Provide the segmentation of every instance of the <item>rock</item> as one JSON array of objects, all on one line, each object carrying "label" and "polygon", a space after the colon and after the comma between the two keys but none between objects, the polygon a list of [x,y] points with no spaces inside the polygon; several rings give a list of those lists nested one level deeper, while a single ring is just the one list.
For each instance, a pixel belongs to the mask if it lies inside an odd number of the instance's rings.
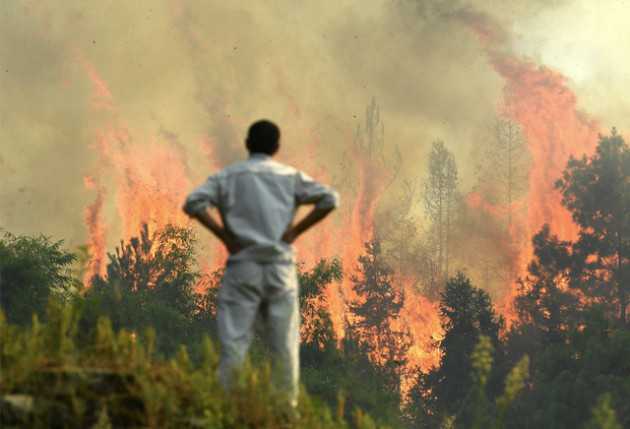
[{"label": "rock", "polygon": [[20,394],[9,394],[1,396],[1,409],[0,424],[3,428],[13,426],[20,427],[28,422],[31,415],[34,409],[35,401],[34,397],[32,395]]},{"label": "rock", "polygon": [[147,419],[143,400],[139,393],[139,387],[133,374],[118,372],[110,369],[73,367],[71,368],[52,368],[34,373],[24,385],[22,391],[2,397],[2,415],[0,421],[2,427],[36,421],[47,427],[56,428],[91,427],[102,417],[102,410],[106,410],[108,419],[114,427],[143,427]]}]

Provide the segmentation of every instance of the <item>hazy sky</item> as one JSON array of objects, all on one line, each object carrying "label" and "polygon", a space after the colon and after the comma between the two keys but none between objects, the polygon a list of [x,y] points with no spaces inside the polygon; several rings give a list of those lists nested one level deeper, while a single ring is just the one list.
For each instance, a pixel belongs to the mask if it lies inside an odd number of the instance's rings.
[{"label": "hazy sky", "polygon": [[[96,135],[112,128],[127,130],[131,144],[141,147],[166,141],[175,142],[187,155],[187,173],[191,186],[212,172],[204,155],[203,142],[214,146],[217,160],[212,169],[243,157],[242,142],[248,124],[263,117],[276,121],[283,129],[283,159],[303,164],[304,169],[325,169],[329,179],[336,175],[344,152],[358,125],[364,125],[367,106],[375,99],[385,131],[385,157],[393,153],[396,145],[403,155],[403,177],[422,176],[432,141],[440,138],[455,153],[464,187],[471,185],[478,158],[492,136],[493,119],[503,83],[470,29],[454,16],[464,9],[490,16],[508,33],[504,48],[508,54],[563,73],[569,88],[577,94],[580,108],[600,121],[605,132],[615,125],[628,141],[630,130],[630,56],[625,51],[630,42],[630,1],[580,0],[377,1],[351,0],[291,1],[134,1],[4,0],[0,5],[1,80],[0,85],[0,226],[15,234],[44,234],[76,246],[86,241],[83,209],[94,199],[94,192],[85,188],[84,176],[97,169]],[[116,212],[113,201],[104,212]]]}]

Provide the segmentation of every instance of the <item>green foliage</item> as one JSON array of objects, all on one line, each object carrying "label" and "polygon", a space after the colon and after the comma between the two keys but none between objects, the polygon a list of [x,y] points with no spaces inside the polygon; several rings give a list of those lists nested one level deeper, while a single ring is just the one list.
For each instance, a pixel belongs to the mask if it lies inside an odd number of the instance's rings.
[{"label": "green foliage", "polygon": [[[370,414],[370,421],[381,427],[387,426],[396,427],[401,427],[399,407],[400,403],[399,395],[383,389],[381,376],[370,361],[365,348],[361,347],[351,332],[346,332],[346,336],[341,342],[342,351],[336,348],[316,354],[312,352],[313,343],[301,346],[301,380],[309,394],[323,401],[331,408],[336,408],[338,416],[343,416],[348,422],[355,421],[358,417],[356,413],[357,409],[364,410]],[[362,412],[360,416],[366,417]]]},{"label": "green foliage", "polygon": [[462,409],[456,420],[456,427],[470,427],[470,420],[474,421],[472,429],[490,428],[499,429],[508,408],[515,398],[518,392],[524,388],[526,380],[529,375],[529,358],[525,356],[514,366],[505,379],[505,386],[502,395],[496,398],[494,406],[487,402],[485,392],[491,370],[493,360],[492,356],[493,348],[490,338],[480,334],[479,341],[472,355],[474,369],[472,376],[475,384],[468,397],[477,396],[476,401],[474,417],[467,415],[467,403]]},{"label": "green foliage", "polygon": [[588,429],[622,429],[622,427],[617,420],[615,411],[611,406],[611,397],[610,392],[599,396],[597,402],[597,404],[592,410],[593,417],[584,428]]},{"label": "green foliage", "polygon": [[[215,332],[217,295],[222,277],[222,270],[203,277],[193,271],[193,238],[188,230],[169,227],[150,236],[146,226],[140,236],[124,243],[111,254],[106,276],[93,278],[91,287],[83,289],[70,274],[81,276],[81,267],[74,266],[53,279],[57,288],[70,285],[83,294],[72,296],[72,306],[61,306],[58,299],[50,299],[48,311],[41,310],[26,330],[2,319],[2,392],[26,400],[42,412],[29,411],[25,417],[31,427],[46,427],[61,408],[60,418],[76,426],[116,427],[120,421],[132,422],[136,426],[175,427],[277,427],[283,419],[295,419],[287,411],[284,417],[272,416],[269,410],[275,406],[270,395],[269,369],[264,344],[260,346],[245,377],[247,381],[240,392],[222,392],[214,378],[218,357],[212,342],[204,336]],[[373,427],[398,421],[399,397],[382,390],[383,382],[372,365],[364,349],[345,338],[347,353],[341,353],[326,306],[324,291],[327,285],[342,278],[339,260],[322,260],[310,271],[300,273],[301,291],[300,301],[303,321],[302,378],[309,392],[318,395],[317,399],[300,400],[302,427],[344,427],[351,422],[356,427]],[[38,252],[24,255],[14,277],[25,276],[31,268],[30,258],[47,250],[58,250],[56,246],[38,246]],[[24,305],[30,318],[37,303],[28,300]],[[44,296],[50,296],[50,283],[42,283]],[[363,414],[360,407],[376,411],[374,416]],[[329,406],[338,409],[333,418],[328,411]],[[69,253],[66,264],[76,261]],[[192,287],[205,292],[197,295]]]},{"label": "green foliage", "polygon": [[379,240],[373,239],[372,241],[364,243],[366,254],[359,256],[359,266],[356,271],[360,274],[351,276],[353,284],[353,289],[361,299],[350,303],[350,310],[357,318],[356,327],[367,330],[372,334],[375,329],[383,326],[392,318],[397,316],[404,303],[401,295],[393,288],[393,270],[381,261],[381,250]]},{"label": "green foliage", "polygon": [[[503,324],[502,318],[496,316],[489,296],[486,292],[471,285],[470,281],[460,272],[448,282],[442,296],[439,309],[443,320],[444,337],[438,344],[441,354],[440,366],[420,375],[416,385],[411,389],[410,397],[416,404],[410,412],[416,414],[411,416],[412,421],[420,423],[425,427],[435,427],[445,420],[456,415],[466,402],[470,392],[474,387],[472,374],[481,377],[482,372],[473,372],[473,364],[482,365],[478,369],[487,369],[488,373],[483,373],[484,387],[488,384],[487,393],[491,399],[500,394],[503,377],[506,372],[506,364],[503,346],[499,339],[499,331]],[[477,351],[478,361],[473,361],[472,357],[480,334],[489,338],[488,348]],[[490,372],[490,361],[497,362]],[[487,353],[491,346],[492,354]]]},{"label": "green foliage", "polygon": [[[370,360],[365,346],[361,345],[351,329],[347,330],[346,335],[341,341],[340,350],[330,317],[325,307],[326,302],[323,293],[332,282],[340,280],[342,274],[340,261],[334,260],[321,260],[309,271],[299,271],[301,292],[300,303],[303,323],[300,353],[301,371],[301,379],[308,393],[322,400],[332,408],[338,408],[338,415],[343,416],[347,421],[367,427],[374,427],[378,424],[399,427],[399,410],[400,399],[397,394],[382,388],[385,382]],[[370,416],[366,415],[360,410],[369,410]]]},{"label": "green foliage", "polygon": [[[190,329],[193,333],[193,337],[198,339],[199,335],[209,335],[214,336],[217,330],[217,324],[216,313],[218,301],[218,296],[222,279],[226,270],[222,268],[209,274],[200,275],[196,288],[202,292],[197,295],[197,308],[193,315]],[[194,348],[200,341],[194,340],[190,347]]]},{"label": "green foliage", "polygon": [[[486,292],[471,285],[469,280],[461,272],[448,282],[440,303],[440,315],[444,318],[443,326],[445,333],[439,347],[442,353],[440,367],[436,374],[438,384],[434,386],[436,393],[441,400],[451,404],[450,411],[454,411],[460,406],[462,398],[462,391],[466,392],[471,385],[472,381],[469,375],[472,370],[471,356],[477,340],[481,334],[489,337],[495,351],[494,361],[503,362],[503,347],[498,338],[499,331],[503,325],[502,319],[496,316],[489,296]],[[502,379],[501,374],[496,374],[493,379]]]},{"label": "green foliage", "polygon": [[571,323],[580,317],[580,304],[578,295],[567,287],[569,280],[569,273],[571,265],[570,243],[563,241],[550,234],[549,226],[545,225],[532,241],[534,248],[534,258],[528,267],[528,274],[521,282],[520,293],[514,300],[514,306],[518,315],[517,323],[513,326],[509,336],[510,348],[514,350],[514,355],[519,356],[526,352],[533,354],[542,350],[550,344],[560,344],[566,341],[567,332]]},{"label": "green foliage", "polygon": [[[42,324],[35,318],[33,325],[22,327],[8,323],[0,312],[2,348],[1,361],[3,370],[0,375],[4,396],[27,396],[34,405],[20,414],[3,414],[2,427],[57,427],[133,427],[178,428],[182,427],[233,428],[265,427],[272,428],[348,428],[347,424],[339,414],[333,416],[325,405],[302,392],[296,412],[283,408],[276,403],[269,384],[269,365],[249,369],[245,377],[246,382],[239,391],[225,392],[214,376],[220,356],[212,341],[205,338],[203,358],[199,365],[194,365],[183,346],[168,360],[154,357],[155,332],[150,330],[140,338],[124,330],[114,331],[107,317],[99,319],[95,335],[89,343],[78,340],[79,307],[52,303],[48,308],[48,323]],[[356,428],[375,428],[370,417],[355,418]]]},{"label": "green foliage", "polygon": [[2,235],[0,242],[0,303],[8,322],[23,325],[31,323],[34,313],[41,320],[45,318],[46,306],[50,295],[59,301],[64,301],[72,299],[72,290],[77,287],[78,283],[72,275],[70,266],[77,258],[70,252],[61,248],[63,241],[51,242],[49,238],[42,236],[34,238],[21,236],[17,237],[5,231],[0,231]]},{"label": "green foliage", "polygon": [[333,328],[333,324],[329,314],[326,310],[326,301],[324,295],[325,289],[331,282],[340,280],[342,276],[341,262],[337,259],[329,260],[321,259],[310,272],[299,271],[300,297],[299,296],[302,325],[301,343],[306,349],[301,353],[308,351],[325,353],[336,349],[337,341]]},{"label": "green foliage", "polygon": [[359,256],[359,266],[356,274],[351,276],[352,287],[359,299],[349,302],[349,309],[353,316],[351,324],[357,338],[366,349],[376,370],[380,372],[383,383],[382,389],[399,393],[401,372],[407,363],[407,358],[406,354],[411,345],[410,333],[405,329],[394,329],[391,324],[398,316],[404,304],[404,294],[395,288],[393,277],[393,269],[382,260],[380,242],[373,238],[370,242],[363,243],[367,254]]},{"label": "green foliage", "polygon": [[629,321],[628,308],[630,295],[630,216],[630,148],[613,127],[610,137],[601,136],[595,155],[589,158],[585,156],[581,159],[571,158],[563,175],[556,185],[562,192],[564,205],[572,212],[573,219],[581,228],[580,238],[573,246],[574,265],[572,272],[571,287],[579,290],[595,302],[605,304],[612,319],[626,325]]},{"label": "green foliage", "polygon": [[526,393],[514,405],[506,415],[505,428],[538,428],[542,427],[567,428],[574,428],[583,426],[591,417],[590,410],[597,402],[597,398],[604,393],[611,393],[610,407],[616,411],[620,423],[625,427],[630,425],[630,406],[627,400],[630,395],[630,333],[624,329],[612,330],[610,321],[599,306],[587,310],[585,325],[572,328],[569,333],[567,343],[550,345],[532,360],[533,377],[531,385]]},{"label": "green foliage", "polygon": [[[529,387],[506,415],[505,426],[512,428],[552,427],[557,428],[596,427],[615,424],[616,418],[610,418],[614,413],[623,427],[630,425],[630,413],[626,398],[630,397],[630,370],[627,357],[630,350],[627,309],[629,297],[630,269],[630,149],[614,128],[610,136],[602,136],[593,157],[571,158],[562,177],[555,185],[563,194],[563,204],[572,212],[573,218],[580,228],[579,238],[575,242],[561,241],[545,227],[533,238],[534,257],[515,303],[519,318],[509,334],[509,353],[514,359],[526,352],[532,355],[533,379]],[[595,414],[591,417],[590,410],[595,406]]]},{"label": "green foliage", "polygon": [[202,336],[193,329],[203,324],[200,315],[208,315],[204,303],[195,291],[195,285],[199,275],[192,270],[195,260],[193,254],[195,240],[189,229],[170,226],[155,232],[150,238],[146,224],[139,238],[133,238],[127,243],[122,242],[114,254],[110,254],[106,277],[95,276],[92,280],[92,285],[84,294],[85,306],[91,310],[84,313],[84,326],[88,331],[93,330],[99,316],[106,316],[111,319],[114,330],[124,329],[142,337],[149,326],[160,333],[156,345],[157,351],[167,356],[173,355],[178,349],[180,344],[191,345]]},{"label": "green foliage", "polygon": [[507,410],[510,405],[514,400],[516,396],[525,386],[525,382],[529,377],[529,370],[530,360],[528,355],[524,355],[512,369],[505,379],[505,386],[503,395],[502,395],[496,399],[496,403],[499,413],[495,426],[497,429],[500,427]]},{"label": "green foliage", "polygon": [[489,337],[484,335],[480,335],[478,343],[471,357],[473,361],[472,365],[474,370],[472,374],[472,378],[478,389],[478,399],[474,429],[479,429],[481,425],[482,410],[485,400],[485,387],[487,384],[493,361],[492,352],[493,348]]},{"label": "green foliage", "polygon": [[630,219],[627,214],[630,210],[630,149],[614,128],[610,137],[601,137],[594,156],[579,159],[571,158],[563,175],[555,186],[562,191],[564,205],[572,212],[573,218],[580,227],[580,236],[576,242],[560,241],[545,225],[533,239],[535,257],[528,269],[528,276],[523,280],[521,293],[515,302],[523,331],[539,330],[540,344],[564,342],[571,321],[579,321],[580,301],[603,304],[611,319],[622,324],[626,322],[626,309],[630,292],[627,287],[630,281]]}]

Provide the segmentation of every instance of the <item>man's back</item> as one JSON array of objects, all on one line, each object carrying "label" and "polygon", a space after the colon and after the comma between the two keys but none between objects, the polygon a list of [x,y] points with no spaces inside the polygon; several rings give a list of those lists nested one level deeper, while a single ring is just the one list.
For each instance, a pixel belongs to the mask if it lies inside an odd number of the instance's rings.
[{"label": "man's back", "polygon": [[331,208],[335,206],[337,197],[329,188],[315,181],[304,173],[275,161],[268,155],[254,152],[247,160],[228,166],[209,178],[207,182],[192,193],[185,207],[190,208],[197,204],[204,202],[216,207],[220,212],[225,229],[244,249],[231,256],[230,261],[247,260],[262,262],[291,261],[295,259],[293,248],[282,240],[282,235],[292,224],[297,206],[303,204],[313,203],[322,208]]}]

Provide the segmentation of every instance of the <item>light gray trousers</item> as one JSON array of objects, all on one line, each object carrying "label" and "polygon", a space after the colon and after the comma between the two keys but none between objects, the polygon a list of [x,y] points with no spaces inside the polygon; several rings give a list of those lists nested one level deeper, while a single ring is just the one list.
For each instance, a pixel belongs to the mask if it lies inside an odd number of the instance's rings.
[{"label": "light gray trousers", "polygon": [[245,362],[248,350],[254,334],[254,327],[259,311],[265,324],[272,355],[272,380],[279,391],[284,393],[292,407],[297,405],[299,374],[299,350],[300,318],[298,298],[298,283],[295,263],[263,263],[240,261],[227,265],[219,294],[217,311],[218,331],[221,344],[221,358],[219,368],[219,378],[224,387],[228,388],[234,385],[239,369]]}]

